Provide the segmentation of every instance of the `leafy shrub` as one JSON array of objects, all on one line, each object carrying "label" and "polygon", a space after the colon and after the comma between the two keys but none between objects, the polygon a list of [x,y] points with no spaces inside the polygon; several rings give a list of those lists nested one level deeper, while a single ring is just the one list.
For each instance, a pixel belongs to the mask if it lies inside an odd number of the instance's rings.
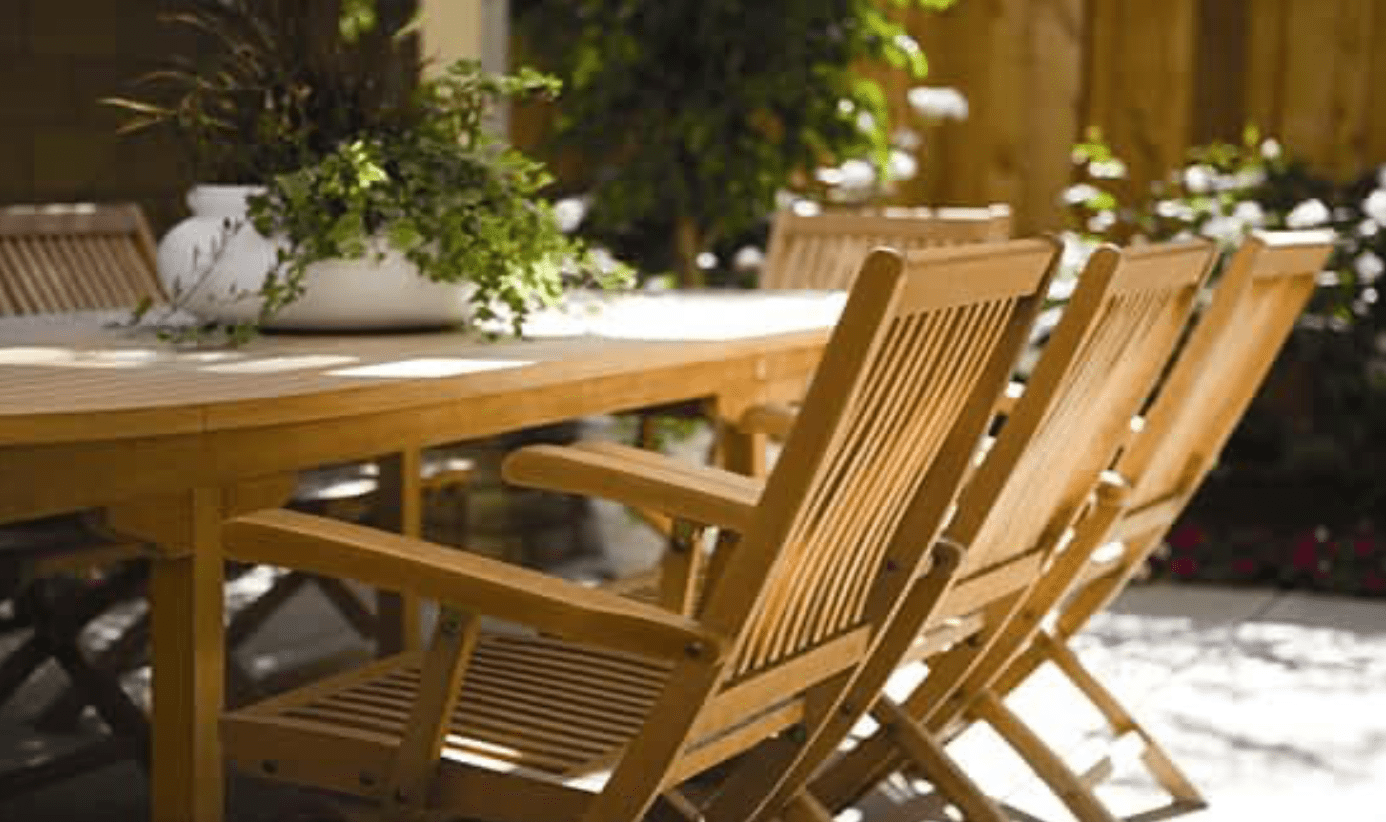
[{"label": "leafy shrub", "polygon": [[[1343,183],[1321,177],[1274,141],[1249,128],[1240,143],[1207,145],[1190,150],[1187,163],[1133,202],[1123,202],[1125,167],[1095,131],[1073,150],[1080,180],[1064,192],[1074,245],[1086,248],[1101,240],[1212,238],[1228,253],[1250,230],[1328,228],[1336,233],[1335,248],[1310,305],[1294,330],[1263,391],[1250,408],[1185,522],[1185,532],[1202,534],[1159,566],[1172,576],[1258,579],[1369,593],[1386,575],[1382,552],[1375,550],[1386,498],[1386,310],[1379,292],[1386,256],[1386,166]],[[1256,551],[1242,537],[1254,523],[1228,522],[1228,516],[1275,521]],[[1246,497],[1254,499],[1234,513],[1216,510],[1221,501]]]}]

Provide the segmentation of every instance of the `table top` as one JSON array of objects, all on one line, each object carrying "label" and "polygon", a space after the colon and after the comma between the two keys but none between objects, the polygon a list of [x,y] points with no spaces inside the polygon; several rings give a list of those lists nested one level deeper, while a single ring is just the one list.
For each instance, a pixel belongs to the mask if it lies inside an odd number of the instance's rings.
[{"label": "table top", "polygon": [[346,335],[264,334],[239,349],[181,349],[158,340],[150,329],[121,327],[122,313],[90,312],[0,319],[0,445],[120,438],[229,429],[361,414],[509,390],[518,385],[537,387],[685,362],[704,362],[737,355],[821,343],[845,301],[843,293],[825,292],[704,291],[678,292],[577,293],[561,307],[534,315],[523,339],[488,340],[481,333],[460,331]]}]

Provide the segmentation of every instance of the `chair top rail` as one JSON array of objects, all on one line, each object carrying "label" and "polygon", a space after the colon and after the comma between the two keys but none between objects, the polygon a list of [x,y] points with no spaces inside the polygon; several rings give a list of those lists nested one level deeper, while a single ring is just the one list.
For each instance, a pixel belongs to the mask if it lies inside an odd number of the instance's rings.
[{"label": "chair top rail", "polygon": [[1003,206],[977,208],[917,209],[888,209],[881,213],[834,211],[812,215],[781,212],[774,219],[766,261],[762,270],[761,286],[765,288],[842,289],[848,287],[866,255],[874,247],[888,247],[903,251],[939,246],[1005,240],[1009,238],[1011,227],[1009,209]]}]

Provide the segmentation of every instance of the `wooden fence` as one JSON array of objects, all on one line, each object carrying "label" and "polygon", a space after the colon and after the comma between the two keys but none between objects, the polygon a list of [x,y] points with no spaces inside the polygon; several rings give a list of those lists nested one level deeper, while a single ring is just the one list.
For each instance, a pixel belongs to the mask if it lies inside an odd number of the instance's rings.
[{"label": "wooden fence", "polygon": [[[1098,126],[1131,167],[1133,190],[1177,167],[1188,147],[1217,139],[1234,140],[1250,122],[1326,174],[1347,178],[1386,161],[1386,0],[961,0],[947,13],[906,12],[908,25],[923,47],[932,68],[926,84],[958,87],[968,99],[971,113],[966,121],[929,125],[914,121],[923,137],[919,176],[901,187],[900,200],[918,203],[1011,202],[1020,233],[1057,228],[1063,223],[1057,197],[1071,177],[1070,147],[1088,125]],[[883,71],[880,76],[891,88],[896,116],[909,117],[904,78]]]}]

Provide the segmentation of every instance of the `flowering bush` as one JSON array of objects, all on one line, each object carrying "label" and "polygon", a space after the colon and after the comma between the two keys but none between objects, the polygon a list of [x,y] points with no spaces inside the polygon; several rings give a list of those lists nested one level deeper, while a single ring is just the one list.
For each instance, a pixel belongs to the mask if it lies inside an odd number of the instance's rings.
[{"label": "flowering bush", "polygon": [[[1269,580],[1368,593],[1376,592],[1386,574],[1376,538],[1361,535],[1382,532],[1380,512],[1386,508],[1386,312],[1379,291],[1386,258],[1386,165],[1343,184],[1318,176],[1273,140],[1249,128],[1239,144],[1212,144],[1191,150],[1186,164],[1139,196],[1131,197],[1125,166],[1095,130],[1072,151],[1079,180],[1064,192],[1075,264],[1096,242],[1208,237],[1228,252],[1251,230],[1329,228],[1336,233],[1335,249],[1307,311],[1300,320],[1266,386],[1249,411],[1184,525],[1203,536],[1182,547],[1171,538],[1172,554],[1156,568],[1174,577]],[[1278,532],[1247,541],[1247,523],[1233,523],[1211,503],[1230,489],[1275,488],[1278,504],[1293,511],[1276,511]],[[1265,518],[1266,507],[1249,506],[1244,512],[1249,519]]]}]

